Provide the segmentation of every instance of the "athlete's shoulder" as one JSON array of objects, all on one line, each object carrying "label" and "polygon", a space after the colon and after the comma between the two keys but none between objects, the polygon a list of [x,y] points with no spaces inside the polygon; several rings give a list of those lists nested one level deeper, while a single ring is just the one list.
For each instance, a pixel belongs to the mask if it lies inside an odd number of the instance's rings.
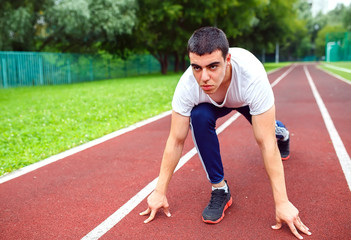
[{"label": "athlete's shoulder", "polygon": [[243,48],[235,47],[236,48],[231,48],[230,47],[229,52],[231,55],[231,59],[233,64],[237,65],[237,67],[252,69],[256,69],[258,67],[263,67],[261,62],[260,62],[256,56],[249,51]]},{"label": "athlete's shoulder", "polygon": [[251,52],[243,48],[237,47],[231,47],[233,48],[229,48],[229,52],[231,55],[232,59],[243,58],[256,58]]}]

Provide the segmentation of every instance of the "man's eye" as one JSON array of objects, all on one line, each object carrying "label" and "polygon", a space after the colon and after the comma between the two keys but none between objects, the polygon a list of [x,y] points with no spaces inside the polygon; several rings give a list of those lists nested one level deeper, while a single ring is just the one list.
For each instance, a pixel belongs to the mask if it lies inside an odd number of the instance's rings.
[{"label": "man's eye", "polygon": [[212,70],[216,69],[218,66],[216,65],[211,65],[210,68]]},{"label": "man's eye", "polygon": [[193,68],[196,72],[197,71],[201,70],[201,68],[197,66],[193,66]]}]

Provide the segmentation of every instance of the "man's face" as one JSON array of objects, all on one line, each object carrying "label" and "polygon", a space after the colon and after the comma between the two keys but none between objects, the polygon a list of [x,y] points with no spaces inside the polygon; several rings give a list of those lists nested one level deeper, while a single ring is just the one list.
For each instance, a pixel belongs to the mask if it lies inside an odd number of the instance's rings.
[{"label": "man's face", "polygon": [[224,59],[220,50],[216,50],[210,54],[206,54],[201,56],[191,52],[189,54],[190,61],[193,71],[193,73],[199,85],[203,90],[207,94],[211,94],[215,93],[222,83],[225,77],[227,67],[230,60],[230,54],[227,55],[226,59]]}]

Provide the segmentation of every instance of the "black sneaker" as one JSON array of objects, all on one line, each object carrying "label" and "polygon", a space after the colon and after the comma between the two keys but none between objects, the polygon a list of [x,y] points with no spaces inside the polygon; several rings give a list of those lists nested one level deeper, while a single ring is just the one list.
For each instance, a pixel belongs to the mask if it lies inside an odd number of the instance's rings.
[{"label": "black sneaker", "polygon": [[209,203],[202,213],[202,218],[203,222],[208,223],[214,224],[219,222],[223,219],[225,214],[224,213],[226,209],[232,205],[232,199],[228,186],[228,193],[225,193],[225,190],[221,190],[217,189],[211,192],[211,199]]},{"label": "black sneaker", "polygon": [[281,159],[284,160],[288,160],[290,157],[290,151],[289,147],[290,137],[289,139],[285,141],[279,140],[277,142],[279,150],[281,155]]}]

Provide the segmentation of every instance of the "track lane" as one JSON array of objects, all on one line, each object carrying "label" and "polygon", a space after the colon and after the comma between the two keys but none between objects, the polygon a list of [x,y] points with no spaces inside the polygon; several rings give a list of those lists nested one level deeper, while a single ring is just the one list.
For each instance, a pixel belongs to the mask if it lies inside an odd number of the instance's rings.
[{"label": "track lane", "polygon": [[320,70],[313,65],[308,68],[312,78],[315,79],[315,84],[331,116],[335,126],[339,134],[342,139],[349,156],[351,156],[351,134],[350,136],[351,128],[351,84],[340,80],[325,72]]},{"label": "track lane", "polygon": [[[157,175],[165,141],[168,134],[169,118],[165,118],[160,121],[107,142],[4,184],[0,185],[1,198],[0,203],[2,209],[0,238],[10,236],[16,239],[38,239],[44,236],[51,239],[74,239],[81,238],[113,212]],[[176,174],[171,183],[169,195],[173,215],[171,220],[159,213],[157,221],[145,226],[142,218],[137,213],[145,209],[145,201],[102,238],[111,239],[161,238],[167,235],[179,239],[189,238],[195,236],[207,239],[214,238],[217,233],[216,229],[223,229],[240,239],[257,239],[257,236],[270,236],[269,224],[273,224],[270,190],[260,158],[253,139],[251,130],[244,119],[240,119],[222,134],[228,133],[231,143],[233,134],[239,134],[234,143],[246,153],[242,156],[236,150],[228,151],[229,147],[223,146],[223,154],[229,159],[234,155],[239,161],[225,161],[227,174],[231,176],[230,181],[234,183],[232,191],[236,193],[234,203],[237,207],[228,209],[227,215],[234,217],[215,226],[210,226],[202,223],[200,218],[202,210],[206,205],[209,197],[208,186],[204,172],[197,156]],[[330,144],[323,143],[322,155],[316,153],[321,159],[326,158],[330,161],[317,161],[314,152],[321,149],[314,146],[307,148],[311,141],[306,142],[306,138],[317,142],[326,137],[319,138],[314,132],[325,128],[318,117],[314,116],[316,111],[314,102],[305,95],[307,90],[298,66],[291,74],[293,79],[300,81],[283,79],[274,90],[277,102],[278,116],[283,122],[288,117],[288,128],[292,124],[294,136],[298,140],[292,144],[294,159],[301,159],[298,165],[284,164],[300,170],[293,174],[287,171],[288,190],[295,203],[302,211],[303,221],[313,230],[313,236],[318,236],[314,230],[325,226],[327,230],[338,229],[344,234],[338,236],[348,236],[350,223],[345,220],[345,214],[350,214],[350,205],[345,199],[350,199],[350,193],[345,191],[345,180],[334,162],[335,154],[330,149]],[[326,221],[311,226],[314,219],[310,217],[311,209],[324,210],[324,212],[315,211],[318,217],[329,216],[343,203],[345,209],[336,215],[337,219],[343,219],[342,226],[328,226]],[[316,185],[316,170],[328,168],[327,176],[331,176],[336,179],[322,179],[322,183],[327,185],[325,196],[318,195],[325,192],[323,186]],[[305,105],[304,109],[284,111],[284,114],[297,111],[297,116],[303,117],[311,115],[309,122],[301,124],[301,119],[295,117],[282,115],[284,108],[300,106]],[[271,236],[275,239],[292,237],[286,228],[282,233],[275,233]],[[295,177],[305,179],[302,185],[313,186],[310,192],[300,188],[301,183]],[[248,178],[242,169],[246,169],[250,172],[260,172],[256,176]],[[187,193],[191,190],[187,187],[189,178],[195,191],[191,193],[191,199]],[[185,151],[192,148],[192,140],[188,137]],[[336,202],[332,203],[327,202],[337,194]],[[280,71],[270,74],[270,80],[274,78]],[[265,190],[253,196],[257,188]],[[306,158],[315,159],[311,162],[301,161]],[[307,195],[307,199],[301,199],[300,194]],[[222,145],[228,142],[220,137]],[[329,189],[332,184],[337,186],[333,189]],[[310,130],[306,127],[311,126],[315,127]],[[329,235],[333,240],[333,231]],[[130,160],[133,153],[133,161]]]},{"label": "track lane", "polygon": [[[295,239],[286,226],[277,232],[270,229],[270,225],[274,225],[274,209],[269,182],[266,175],[260,154],[253,137],[252,131],[246,120],[241,117],[220,135],[221,148],[227,179],[230,185],[233,196],[233,206],[226,211],[226,217],[219,225],[206,225],[201,220],[201,213],[208,201],[210,188],[200,162],[197,156],[173,176],[169,190],[168,196],[171,207],[172,218],[168,218],[160,211],[155,221],[148,224],[143,224],[144,217],[137,216],[139,212],[144,210],[146,206],[146,200],[100,239],[164,239],[165,237],[173,239]],[[278,114],[277,118],[285,122],[292,134],[292,155],[290,160],[284,162],[289,196],[291,200],[299,209],[302,220],[312,231],[312,236],[306,236],[305,239],[346,239],[351,235],[350,224],[351,205],[349,200],[351,196],[320,113],[309,86],[305,75],[302,66],[296,66],[293,73],[285,79],[274,89]],[[341,207],[342,211],[337,210]]]},{"label": "track lane", "polygon": [[[151,181],[158,173],[158,169],[169,127],[170,119],[169,116],[158,121],[116,138],[56,162],[0,185],[0,207],[4,210],[1,215],[0,225],[2,229],[0,236],[9,236],[13,239],[37,239],[41,236],[46,236],[50,239],[78,239],[82,237],[132,197],[138,189],[144,187],[145,181]],[[191,141],[187,141],[185,149],[191,149]]]}]

